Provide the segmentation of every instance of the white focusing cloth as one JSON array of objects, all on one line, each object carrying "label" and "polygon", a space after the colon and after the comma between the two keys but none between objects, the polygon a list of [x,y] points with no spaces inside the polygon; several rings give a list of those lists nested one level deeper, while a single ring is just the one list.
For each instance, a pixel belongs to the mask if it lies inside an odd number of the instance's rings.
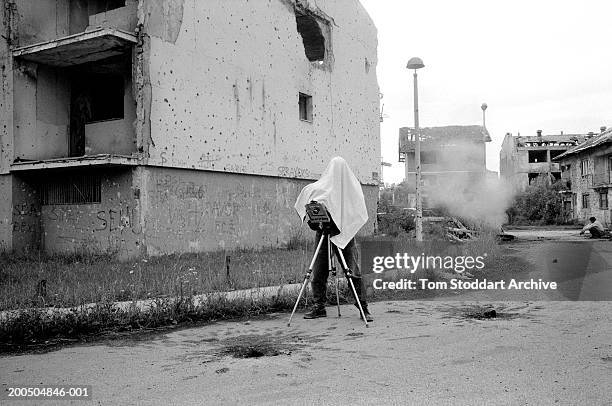
[{"label": "white focusing cloth", "polygon": [[340,233],[332,237],[330,241],[343,250],[350,241],[367,221],[368,217],[365,201],[360,182],[354,174],[344,159],[340,157],[333,157],[319,180],[304,187],[298,197],[294,207],[303,222],[306,216],[305,205],[313,200],[324,204],[331,215]]}]

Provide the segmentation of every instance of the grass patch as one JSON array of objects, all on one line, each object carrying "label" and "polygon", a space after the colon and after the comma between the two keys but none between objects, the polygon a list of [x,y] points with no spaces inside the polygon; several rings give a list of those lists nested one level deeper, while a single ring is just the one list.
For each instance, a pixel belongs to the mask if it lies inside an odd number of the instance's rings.
[{"label": "grass patch", "polygon": [[107,255],[57,255],[34,258],[0,253],[0,310],[8,310],[35,307],[71,307],[89,303],[125,301],[164,297],[183,297],[214,292],[289,284],[301,281],[314,251],[314,244],[307,242],[293,242],[294,249],[237,250],[233,251],[161,256],[124,262]]}]

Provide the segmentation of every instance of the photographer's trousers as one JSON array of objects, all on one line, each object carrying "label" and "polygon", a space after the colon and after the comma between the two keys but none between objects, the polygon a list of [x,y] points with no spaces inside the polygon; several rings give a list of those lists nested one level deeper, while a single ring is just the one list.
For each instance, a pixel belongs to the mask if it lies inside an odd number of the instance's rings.
[{"label": "photographer's trousers", "polygon": [[[311,285],[315,304],[319,306],[325,306],[327,299],[326,289],[329,274],[326,242],[324,242],[314,263]],[[358,252],[354,237],[342,251],[347,265],[354,276],[359,277],[361,276],[359,264]],[[362,278],[353,278],[356,291],[363,308],[367,305],[365,297],[365,290]],[[336,270],[339,276],[343,274],[341,259],[337,252],[338,248],[332,243],[331,244],[333,251],[336,256]],[[322,232],[318,231],[316,237],[316,245],[322,236]],[[349,296],[352,297],[352,292]]]}]

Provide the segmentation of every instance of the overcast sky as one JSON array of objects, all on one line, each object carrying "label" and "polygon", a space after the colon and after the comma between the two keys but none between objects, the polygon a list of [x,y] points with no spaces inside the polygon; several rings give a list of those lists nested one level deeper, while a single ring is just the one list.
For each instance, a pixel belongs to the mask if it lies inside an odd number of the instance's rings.
[{"label": "overcast sky", "polygon": [[403,164],[398,163],[398,127],[414,125],[412,73],[404,67],[411,56],[421,56],[426,66],[419,71],[420,126],[465,125],[482,123],[481,103],[487,102],[486,123],[493,140],[487,147],[487,168],[498,171],[500,146],[506,132],[534,135],[539,128],[545,133],[580,133],[599,130],[601,126],[612,126],[612,2],[591,0],[516,0],[510,1],[458,0],[361,0],[378,28],[378,81],[383,98],[385,118],[381,126],[382,153],[384,161],[394,164],[392,168],[384,168],[384,181],[388,183],[400,182],[404,175]]}]

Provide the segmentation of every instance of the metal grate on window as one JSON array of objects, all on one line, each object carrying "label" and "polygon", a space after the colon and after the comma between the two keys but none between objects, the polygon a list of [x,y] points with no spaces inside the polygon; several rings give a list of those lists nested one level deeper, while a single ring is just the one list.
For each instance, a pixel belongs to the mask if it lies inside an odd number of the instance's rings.
[{"label": "metal grate on window", "polygon": [[59,180],[51,180],[40,185],[41,205],[83,204],[101,203],[101,178],[97,175],[81,175],[79,176],[72,176]]}]

